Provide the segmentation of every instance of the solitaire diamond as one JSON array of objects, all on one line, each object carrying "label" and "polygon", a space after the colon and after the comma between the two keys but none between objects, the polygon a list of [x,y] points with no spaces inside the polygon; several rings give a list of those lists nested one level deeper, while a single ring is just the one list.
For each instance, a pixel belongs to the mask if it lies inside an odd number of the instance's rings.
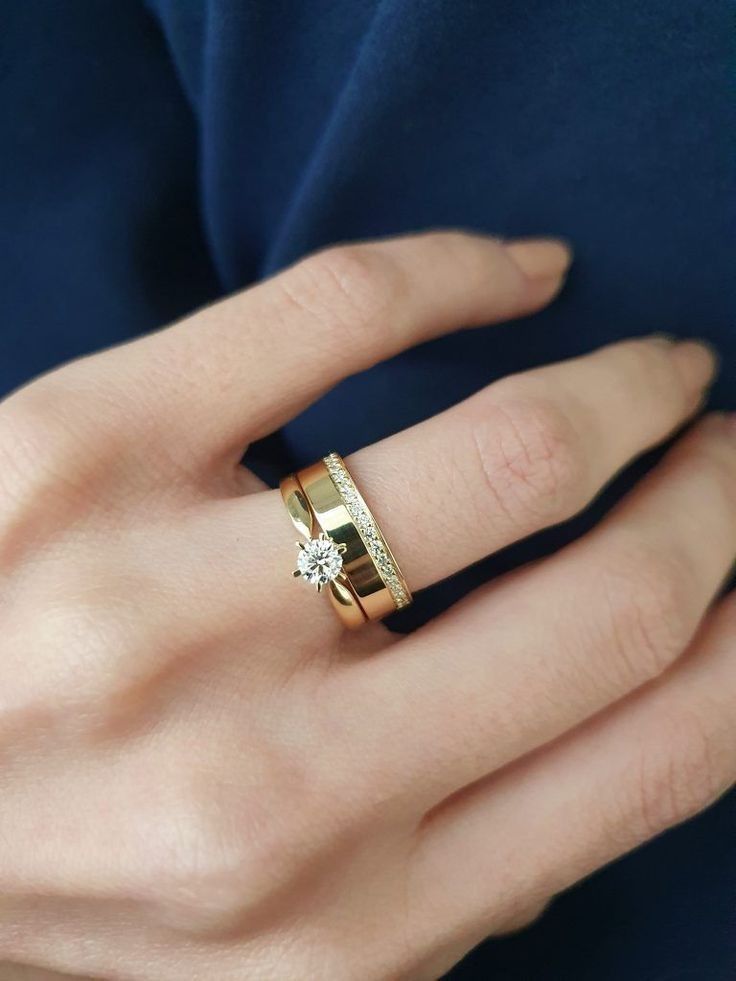
[{"label": "solitaire diamond", "polygon": [[342,569],[343,561],[340,547],[330,538],[325,535],[315,539],[310,539],[305,543],[301,543],[297,561],[297,571],[306,581],[320,588],[335,579]]}]

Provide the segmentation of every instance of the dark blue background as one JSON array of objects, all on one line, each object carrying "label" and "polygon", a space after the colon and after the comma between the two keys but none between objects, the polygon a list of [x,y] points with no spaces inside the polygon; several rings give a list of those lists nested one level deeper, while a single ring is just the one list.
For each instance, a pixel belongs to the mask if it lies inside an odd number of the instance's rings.
[{"label": "dark blue background", "polygon": [[[336,240],[447,224],[510,234],[557,233],[571,238],[578,256],[566,291],[552,309],[524,323],[461,335],[419,349],[344,384],[254,453],[254,464],[271,475],[333,447],[345,452],[436,411],[506,372],[574,354],[619,337],[656,330],[709,337],[720,349],[724,367],[712,403],[736,409],[736,104],[733,91],[734,9],[727,0],[611,0],[526,0],[159,0],[146,5],[133,0],[7,1],[0,6],[0,306],[3,318],[0,390],[5,391],[66,358],[138,335],[282,266],[305,251]],[[458,979],[477,975],[507,981],[726,981],[736,976],[736,800],[733,795],[706,815],[610,868],[561,899],[539,924],[518,937],[488,943],[453,973]],[[399,626],[412,626],[473,584],[579,534],[633,477],[628,474],[582,519],[495,557],[452,583],[428,592]],[[359,397],[370,413],[345,411]]]}]

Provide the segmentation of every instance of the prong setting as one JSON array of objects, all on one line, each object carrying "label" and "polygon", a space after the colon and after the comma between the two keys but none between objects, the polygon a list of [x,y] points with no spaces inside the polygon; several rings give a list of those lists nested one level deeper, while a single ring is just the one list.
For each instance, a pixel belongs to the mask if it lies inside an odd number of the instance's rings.
[{"label": "prong setting", "polygon": [[311,538],[304,542],[298,542],[299,552],[297,559],[297,568],[294,572],[294,577],[300,577],[310,584],[315,586],[319,593],[325,585],[335,580],[342,570],[343,562],[342,556],[346,550],[345,543],[337,544],[327,533],[322,532],[315,538]]}]

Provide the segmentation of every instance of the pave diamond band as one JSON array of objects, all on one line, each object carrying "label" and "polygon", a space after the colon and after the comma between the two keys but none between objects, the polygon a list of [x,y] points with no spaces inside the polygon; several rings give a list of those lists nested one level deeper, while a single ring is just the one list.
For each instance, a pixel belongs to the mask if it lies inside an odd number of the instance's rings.
[{"label": "pave diamond band", "polygon": [[337,453],[332,453],[324,458],[324,464],[343,499],[346,507],[362,538],[367,550],[377,567],[380,575],[391,595],[398,610],[411,604],[411,596],[397,564],[370,511],[364,501],[342,459]]},{"label": "pave diamond band", "polygon": [[341,457],[334,452],[318,462],[281,481],[281,493],[292,523],[306,541],[298,541],[299,551],[295,576],[329,594],[334,607],[346,626],[354,628],[410,605],[411,594],[398,565],[377,523]]}]

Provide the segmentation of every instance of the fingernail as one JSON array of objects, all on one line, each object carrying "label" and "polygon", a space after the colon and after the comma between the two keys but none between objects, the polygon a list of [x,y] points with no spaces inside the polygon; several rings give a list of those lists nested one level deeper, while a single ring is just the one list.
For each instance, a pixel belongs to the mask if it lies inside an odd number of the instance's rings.
[{"label": "fingernail", "polygon": [[509,241],[505,243],[505,248],[518,266],[527,277],[534,280],[556,278],[563,276],[571,265],[573,254],[570,245],[562,239],[552,238],[529,238]]},{"label": "fingernail", "polygon": [[717,353],[711,344],[705,340],[698,339],[677,341],[672,347],[672,356],[688,388],[695,390],[702,390],[711,384],[717,371],[718,363],[718,357]]}]

